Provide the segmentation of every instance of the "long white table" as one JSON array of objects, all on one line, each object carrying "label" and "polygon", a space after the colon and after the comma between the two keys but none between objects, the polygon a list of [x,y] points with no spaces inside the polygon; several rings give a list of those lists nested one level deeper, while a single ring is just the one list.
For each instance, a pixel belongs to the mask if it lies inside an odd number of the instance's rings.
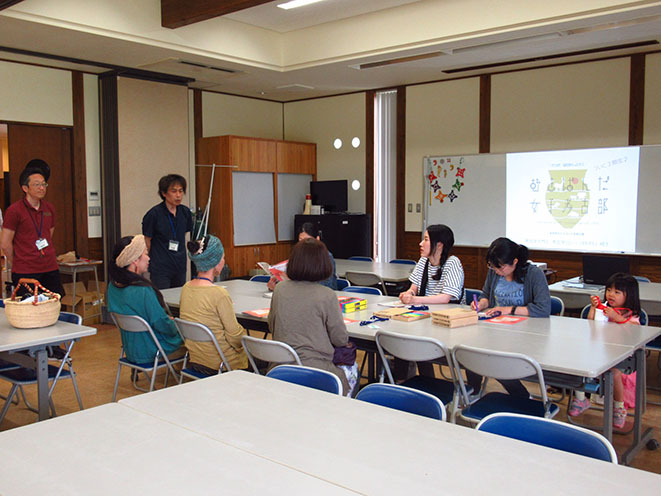
[{"label": "long white table", "polygon": [[[53,326],[31,329],[19,329],[11,326],[7,320],[4,309],[0,313],[0,358],[36,370],[37,374],[38,396],[38,419],[43,420],[49,418],[48,386],[48,362],[46,347],[52,345],[54,346],[84,337],[96,334],[96,328],[57,321]],[[16,352],[29,351],[28,355]]]},{"label": "long white table", "polygon": [[557,494],[557,484],[548,484],[550,470],[555,480],[565,480],[599,494],[619,494],[635,487],[636,494],[659,494],[661,479],[658,475],[481,432],[472,429],[398,411],[240,371],[235,371],[211,378],[121,400],[120,404],[238,449],[362,494],[479,494],[487,491],[492,494]]},{"label": "long white table", "polygon": [[[568,280],[560,281],[549,286],[550,294],[561,298],[565,304],[565,307],[573,309],[580,309],[589,304],[591,295],[596,295],[603,299],[604,295],[604,286],[598,286],[583,288],[572,287],[571,285],[577,282],[576,278]],[[649,315],[661,316],[661,283],[645,283],[641,282],[639,285],[639,290],[641,306]]]},{"label": "long white table", "polygon": [[[462,344],[499,351],[521,352],[537,360],[544,371],[568,375],[577,378],[600,379],[605,398],[603,432],[608,439],[612,439],[612,397],[613,393],[611,368],[631,356],[635,356],[635,363],[640,376],[645,375],[644,345],[661,334],[661,328],[628,324],[621,325],[573,318],[552,316],[548,319],[529,318],[514,325],[496,324],[482,320],[475,325],[452,329],[431,324],[431,319],[412,322],[391,321],[381,322],[366,326],[359,325],[359,321],[369,319],[376,310],[383,308],[379,303],[392,301],[396,298],[372,295],[360,295],[368,301],[367,309],[357,312],[345,314],[346,318],[358,321],[346,325],[349,334],[361,347],[369,349],[377,330],[382,329],[400,333],[435,337],[451,349],[458,344]],[[266,284],[239,280],[217,283],[226,287],[232,297],[237,317],[249,328],[267,329],[266,319],[247,315],[242,312],[270,307],[270,300],[262,296],[267,292]],[[642,421],[644,384],[642,380],[637,382],[634,436],[631,448],[621,457],[625,463],[629,463],[638,451],[651,437],[651,428],[642,433]],[[178,306],[179,288],[162,291],[168,305]],[[429,310],[446,309],[449,305],[431,305]],[[356,297],[355,293],[338,293]]]},{"label": "long white table", "polygon": [[0,449],[5,455],[0,466],[0,493],[6,496],[63,494],[74,495],[162,495],[261,494],[270,495],[295,494],[355,494],[343,488],[194,431],[116,403],[98,407],[0,433]]},{"label": "long white table", "polygon": [[336,272],[339,277],[344,278],[347,271],[371,272],[377,274],[386,282],[390,282],[395,283],[407,281],[414,267],[413,265],[385,263],[383,262],[371,262],[342,259],[335,259],[336,263]]}]

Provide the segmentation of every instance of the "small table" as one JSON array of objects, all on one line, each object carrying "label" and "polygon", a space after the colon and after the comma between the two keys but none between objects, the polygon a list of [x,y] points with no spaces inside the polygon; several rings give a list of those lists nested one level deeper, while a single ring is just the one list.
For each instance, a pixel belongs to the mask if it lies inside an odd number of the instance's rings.
[{"label": "small table", "polygon": [[78,273],[87,272],[93,272],[96,284],[97,302],[99,302],[98,308],[98,312],[84,317],[86,318],[100,316],[101,316],[101,295],[99,289],[99,285],[97,267],[103,263],[101,260],[78,260],[74,262],[64,262],[58,263],[60,273],[72,276],[73,287],[72,296],[72,310],[75,306],[76,290],[76,281]]},{"label": "small table", "polygon": [[[51,326],[32,329],[19,329],[12,326],[8,323],[4,309],[0,310],[0,358],[27,367],[34,368],[37,373],[38,397],[38,410],[39,420],[49,419],[48,384],[48,359],[46,351],[46,347],[50,345],[56,345],[83,337],[96,334],[96,328],[84,326],[58,321]],[[21,354],[14,353],[23,350],[30,351],[34,358]]]}]

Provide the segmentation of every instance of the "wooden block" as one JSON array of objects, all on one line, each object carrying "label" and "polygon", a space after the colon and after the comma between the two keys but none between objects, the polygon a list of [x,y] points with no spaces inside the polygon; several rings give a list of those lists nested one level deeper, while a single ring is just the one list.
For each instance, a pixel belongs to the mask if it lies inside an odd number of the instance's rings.
[{"label": "wooden block", "polygon": [[407,322],[415,321],[425,319],[430,317],[430,313],[421,311],[412,311],[410,310],[403,313],[393,316],[394,320],[406,321]]},{"label": "wooden block", "polygon": [[452,328],[476,324],[478,320],[477,313],[472,310],[464,308],[454,308],[445,310],[435,311],[431,313],[432,317],[432,323],[434,324]]},{"label": "wooden block", "polygon": [[385,318],[390,319],[396,316],[411,311],[406,308],[388,308],[374,312],[374,315],[381,318]]}]

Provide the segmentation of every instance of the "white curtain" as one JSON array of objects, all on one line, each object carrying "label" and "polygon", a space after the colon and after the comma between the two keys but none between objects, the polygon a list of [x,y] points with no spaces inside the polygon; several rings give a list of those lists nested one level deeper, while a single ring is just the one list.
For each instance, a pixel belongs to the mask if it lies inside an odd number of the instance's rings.
[{"label": "white curtain", "polygon": [[386,262],[396,257],[396,150],[397,94],[396,90],[376,92],[375,101],[375,133],[374,200],[374,239],[376,240],[375,255],[377,261]]}]

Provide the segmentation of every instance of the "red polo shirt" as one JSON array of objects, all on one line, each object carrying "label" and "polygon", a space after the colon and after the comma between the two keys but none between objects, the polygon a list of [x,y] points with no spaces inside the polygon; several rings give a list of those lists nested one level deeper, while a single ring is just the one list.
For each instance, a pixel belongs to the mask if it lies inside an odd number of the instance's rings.
[{"label": "red polo shirt", "polygon": [[[13,243],[13,261],[12,272],[20,274],[41,273],[58,270],[55,248],[51,238],[51,229],[55,224],[55,213],[53,205],[46,201],[41,200],[39,209],[34,209],[24,198],[9,206],[5,213],[3,228],[9,229],[15,232]],[[37,249],[36,242],[40,237],[48,241],[48,246],[41,251]]]}]

